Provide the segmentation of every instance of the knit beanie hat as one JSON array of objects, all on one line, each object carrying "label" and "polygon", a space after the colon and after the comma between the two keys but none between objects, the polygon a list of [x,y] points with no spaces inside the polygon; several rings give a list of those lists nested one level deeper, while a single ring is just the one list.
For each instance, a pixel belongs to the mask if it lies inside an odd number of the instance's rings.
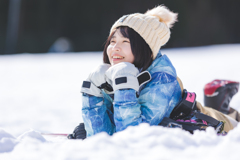
[{"label": "knit beanie hat", "polygon": [[177,13],[172,12],[164,6],[159,6],[147,11],[145,14],[137,13],[122,16],[122,17],[115,22],[110,31],[110,34],[115,31],[117,27],[122,26],[127,26],[133,29],[144,39],[151,49],[153,54],[153,59],[155,59],[160,48],[167,43],[170,37],[170,29],[172,26],[177,20]]}]

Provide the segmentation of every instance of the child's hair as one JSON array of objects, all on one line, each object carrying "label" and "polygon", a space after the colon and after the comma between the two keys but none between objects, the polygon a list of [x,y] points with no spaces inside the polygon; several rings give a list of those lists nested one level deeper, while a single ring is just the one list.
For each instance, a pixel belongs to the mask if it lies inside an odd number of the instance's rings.
[{"label": "child's hair", "polygon": [[[119,29],[121,34],[124,36],[122,37],[128,38],[130,41],[131,49],[134,56],[134,61],[133,63],[135,66],[136,67],[142,71],[146,70],[151,64],[153,60],[152,59],[152,51],[149,46],[141,36],[135,31],[133,29],[126,26],[121,26],[116,29]],[[110,64],[110,62],[107,53],[107,48],[109,45],[112,38],[112,37],[116,31],[116,30],[110,34],[106,42],[103,53],[103,62],[106,63]]]}]

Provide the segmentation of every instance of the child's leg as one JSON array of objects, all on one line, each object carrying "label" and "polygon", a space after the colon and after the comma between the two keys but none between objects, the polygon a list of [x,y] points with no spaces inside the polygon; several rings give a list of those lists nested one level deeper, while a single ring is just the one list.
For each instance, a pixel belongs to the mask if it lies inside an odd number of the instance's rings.
[{"label": "child's leg", "polygon": [[236,110],[230,107],[229,113],[228,116],[232,117],[234,119],[239,122],[240,120],[240,113]]},{"label": "child's leg", "polygon": [[233,126],[234,129],[238,124],[238,121],[237,121],[231,117],[227,115],[225,115],[231,123]]}]

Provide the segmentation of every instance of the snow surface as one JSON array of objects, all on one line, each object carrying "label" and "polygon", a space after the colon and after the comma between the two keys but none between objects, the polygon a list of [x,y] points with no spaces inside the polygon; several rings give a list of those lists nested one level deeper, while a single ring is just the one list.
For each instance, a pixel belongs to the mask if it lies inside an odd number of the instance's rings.
[{"label": "snow surface", "polygon": [[[84,52],[80,53],[50,54],[33,54],[4,55],[0,56],[0,160],[43,160],[108,159],[183,159],[216,159],[220,160],[231,159],[239,159],[240,133],[240,124],[226,136],[217,136],[211,127],[206,132],[198,131],[192,135],[185,131],[178,129],[173,129],[143,124],[134,127],[130,127],[123,131],[110,136],[104,133],[99,134],[85,140],[69,140],[62,136],[44,136],[40,133],[71,133],[76,125],[82,121],[81,114],[81,101],[80,86],[90,71],[102,62],[102,56],[100,52]],[[183,82],[184,88],[197,93],[197,100],[203,104],[203,88],[205,84],[215,79],[226,79],[236,81],[240,81],[240,44],[219,45],[202,47],[168,49],[163,49],[162,53],[168,55],[176,69],[179,76]],[[234,108],[240,111],[240,94],[238,93],[233,98],[230,105]]]}]

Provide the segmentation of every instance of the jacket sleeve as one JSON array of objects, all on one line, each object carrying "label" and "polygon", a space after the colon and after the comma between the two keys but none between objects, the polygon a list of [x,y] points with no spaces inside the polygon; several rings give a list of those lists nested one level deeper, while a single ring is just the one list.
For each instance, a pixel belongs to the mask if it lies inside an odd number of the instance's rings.
[{"label": "jacket sleeve", "polygon": [[171,112],[176,105],[179,101],[181,97],[181,90],[176,78],[175,77],[163,72],[152,74],[152,80],[142,89],[138,98],[136,96],[136,91],[132,89],[127,89],[119,90],[115,91],[114,100],[114,120],[116,127],[116,131],[120,131],[123,130],[129,126],[133,126],[143,122],[149,123],[151,125],[158,125],[165,116],[169,117]]},{"label": "jacket sleeve", "polygon": [[171,113],[174,108],[179,102],[181,99],[181,89],[176,77],[173,76],[164,72],[153,73],[151,83],[148,83],[145,87],[141,92],[139,98],[139,102],[141,105],[141,107],[143,122],[147,122],[151,125],[157,125],[161,122],[164,117],[169,117]]},{"label": "jacket sleeve", "polygon": [[87,137],[94,135],[101,132],[105,132],[111,135],[115,132],[115,126],[113,122],[112,124],[111,118],[110,118],[112,114],[111,107],[111,102],[106,99],[105,99],[102,97],[97,97],[90,95],[84,93],[82,97],[82,115],[87,133]]}]

